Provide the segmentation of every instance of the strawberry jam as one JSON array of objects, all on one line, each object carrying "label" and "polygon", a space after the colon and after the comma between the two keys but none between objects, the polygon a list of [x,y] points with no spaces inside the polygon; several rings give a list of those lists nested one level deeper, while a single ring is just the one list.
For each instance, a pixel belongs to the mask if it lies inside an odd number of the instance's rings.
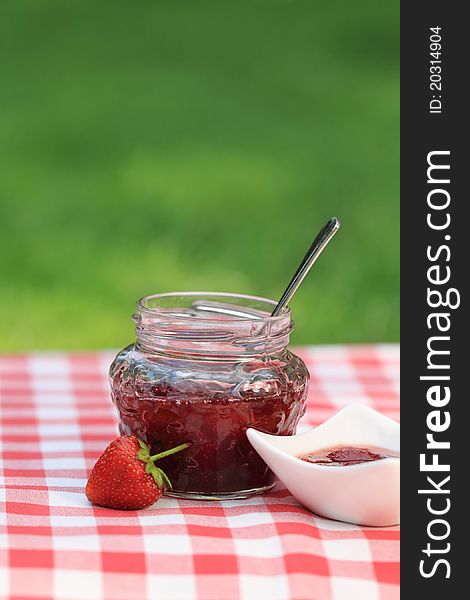
[{"label": "strawberry jam", "polygon": [[366,448],[362,447],[345,446],[336,448],[323,449],[310,454],[299,457],[301,460],[323,466],[337,467],[354,465],[362,463],[375,461],[391,457],[398,457],[398,454],[392,452],[387,450]]},{"label": "strawberry jam", "polygon": [[238,308],[242,315],[204,314],[193,308],[190,318],[180,304],[177,312],[173,308],[171,314],[157,310],[157,328],[152,314],[151,328],[146,311],[139,311],[136,343],[120,352],[111,366],[110,373],[113,400],[119,413],[121,434],[132,434],[149,444],[153,453],[185,443],[190,445],[184,451],[162,459],[160,465],[172,482],[174,495],[191,498],[230,498],[243,497],[269,489],[275,482],[275,476],[252,447],[246,436],[246,429],[252,427],[264,432],[280,435],[292,435],[305,410],[308,376],[304,363],[287,349],[287,333],[291,328],[290,312],[275,323],[279,330],[273,332],[270,311],[243,314],[247,308]]}]

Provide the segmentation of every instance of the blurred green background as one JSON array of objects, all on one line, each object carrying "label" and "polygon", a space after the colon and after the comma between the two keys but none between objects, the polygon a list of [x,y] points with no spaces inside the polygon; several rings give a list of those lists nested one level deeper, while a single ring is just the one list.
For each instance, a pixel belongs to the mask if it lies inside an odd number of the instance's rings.
[{"label": "blurred green background", "polygon": [[398,2],[379,3],[374,0],[323,2],[311,0],[163,1],[3,0],[0,11],[1,76],[0,111],[0,350],[120,347],[133,339],[131,316],[135,300],[146,293],[199,289],[253,293],[277,299],[317,231],[332,214],[341,218],[343,227],[291,304],[296,322],[295,343],[382,342],[398,340],[399,214],[399,129]]}]

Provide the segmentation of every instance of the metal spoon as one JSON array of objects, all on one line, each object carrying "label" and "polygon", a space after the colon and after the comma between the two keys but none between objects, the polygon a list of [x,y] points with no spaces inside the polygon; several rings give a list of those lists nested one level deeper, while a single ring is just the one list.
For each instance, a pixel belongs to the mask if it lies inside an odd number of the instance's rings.
[{"label": "metal spoon", "polygon": [[330,241],[339,229],[340,223],[338,219],[333,216],[326,224],[317,235],[281,298],[270,316],[278,316],[291,299],[315,262]]}]

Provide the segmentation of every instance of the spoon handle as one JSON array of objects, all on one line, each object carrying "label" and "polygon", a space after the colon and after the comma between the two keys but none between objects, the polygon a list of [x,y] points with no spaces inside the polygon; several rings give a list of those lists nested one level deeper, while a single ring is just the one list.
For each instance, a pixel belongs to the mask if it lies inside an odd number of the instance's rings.
[{"label": "spoon handle", "polygon": [[340,223],[338,219],[333,216],[326,224],[317,235],[281,298],[270,316],[278,316],[289,302],[311,268],[329,242],[339,229]]}]

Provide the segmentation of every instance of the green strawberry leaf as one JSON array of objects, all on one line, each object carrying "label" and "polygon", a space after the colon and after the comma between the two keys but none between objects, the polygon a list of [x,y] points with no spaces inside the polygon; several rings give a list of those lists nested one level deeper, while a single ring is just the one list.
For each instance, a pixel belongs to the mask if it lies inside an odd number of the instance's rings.
[{"label": "green strawberry leaf", "polygon": [[140,448],[136,455],[138,459],[144,462],[147,462],[150,456],[150,452],[149,448],[144,442],[139,439],[138,440],[138,441]]},{"label": "green strawberry leaf", "polygon": [[160,469],[157,469],[160,471],[164,484],[166,488],[172,490],[173,488],[172,484],[165,472]]},{"label": "green strawberry leaf", "polygon": [[155,467],[152,463],[149,463],[150,466],[151,464],[151,468],[150,472],[152,475],[158,487],[163,490],[164,488],[164,483],[163,479],[161,475],[161,471]]},{"label": "green strawberry leaf", "polygon": [[136,456],[138,459],[144,462],[147,462],[149,457],[149,452],[143,449],[141,449],[137,452]]}]

